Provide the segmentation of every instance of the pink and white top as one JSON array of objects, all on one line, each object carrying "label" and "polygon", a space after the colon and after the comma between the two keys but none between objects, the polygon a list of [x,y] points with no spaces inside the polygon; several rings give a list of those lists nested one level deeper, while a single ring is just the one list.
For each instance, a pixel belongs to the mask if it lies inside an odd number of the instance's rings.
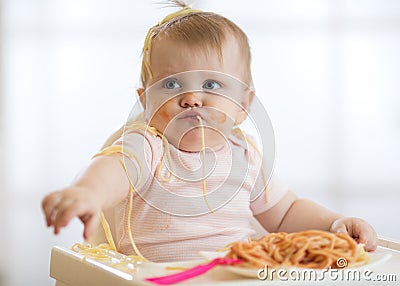
[{"label": "pink and white top", "polygon": [[[202,165],[202,152],[196,153],[184,152],[169,144],[170,161],[167,160],[162,140],[158,137],[143,131],[133,131],[118,139],[114,144],[123,146],[125,160],[129,176],[136,190],[134,194],[131,221],[132,234],[139,251],[150,261],[158,262],[200,259],[199,251],[213,251],[235,241],[245,240],[255,234],[251,224],[252,217],[270,209],[287,193],[288,188],[273,175],[268,185],[269,195],[268,202],[264,193],[265,185],[260,169],[261,161],[256,150],[242,138],[232,135],[228,139],[226,145],[219,150],[206,152],[204,167]],[[105,215],[110,223],[117,248],[120,252],[128,255],[135,254],[130,242],[127,230],[127,216],[129,208],[129,195]],[[206,195],[203,194],[203,173],[205,179]],[[163,180],[162,177],[167,178],[171,172],[170,180]],[[159,174],[157,169],[162,164]]]}]

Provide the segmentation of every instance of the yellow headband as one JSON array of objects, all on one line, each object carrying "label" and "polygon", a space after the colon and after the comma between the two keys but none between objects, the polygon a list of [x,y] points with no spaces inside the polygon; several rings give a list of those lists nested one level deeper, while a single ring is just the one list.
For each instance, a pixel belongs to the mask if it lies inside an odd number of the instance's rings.
[{"label": "yellow headband", "polygon": [[151,46],[152,40],[156,37],[159,32],[160,31],[155,29],[160,27],[160,26],[172,21],[176,21],[178,19],[190,14],[194,14],[203,12],[203,11],[190,8],[186,6],[180,10],[176,12],[172,13],[168,15],[160,22],[156,25],[150,28],[145,39],[144,43],[143,52],[142,69],[141,73],[142,83],[146,82],[147,78],[146,77],[146,72],[152,79],[152,74],[150,66],[150,62]]}]

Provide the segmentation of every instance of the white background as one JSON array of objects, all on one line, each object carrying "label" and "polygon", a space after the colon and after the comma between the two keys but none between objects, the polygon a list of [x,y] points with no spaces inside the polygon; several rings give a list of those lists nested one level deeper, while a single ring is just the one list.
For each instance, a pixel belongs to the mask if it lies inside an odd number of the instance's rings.
[{"label": "white background", "polygon": [[[359,216],[372,223],[380,235],[400,239],[399,217],[400,157],[400,2],[395,0],[350,0],[204,1],[198,0],[195,7],[220,13],[235,21],[249,35],[253,58],[253,73],[257,94],[271,117],[276,135],[277,153],[276,172],[299,196],[310,198],[334,210],[349,216]],[[149,27],[161,20],[171,9],[162,8],[153,1],[67,0],[0,0],[1,5],[0,152],[0,285],[53,285],[54,281],[48,277],[50,248],[54,245],[69,246],[81,240],[82,226],[76,219],[57,237],[46,229],[39,202],[47,192],[67,186],[100,147],[108,135],[123,123],[136,99],[135,90],[139,85],[140,55],[143,41]]]}]

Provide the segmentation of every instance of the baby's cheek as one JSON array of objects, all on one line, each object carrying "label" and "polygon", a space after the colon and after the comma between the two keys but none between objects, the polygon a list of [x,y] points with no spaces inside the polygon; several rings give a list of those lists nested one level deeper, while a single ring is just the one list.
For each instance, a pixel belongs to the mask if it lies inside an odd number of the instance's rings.
[{"label": "baby's cheek", "polygon": [[166,114],[160,111],[159,111],[152,115],[152,116],[150,119],[150,125],[157,128],[160,132],[164,132],[165,129],[169,121]]},{"label": "baby's cheek", "polygon": [[167,122],[169,122],[172,118],[171,111],[166,108],[162,108],[162,110],[161,108],[157,114],[160,118],[161,119]]},{"label": "baby's cheek", "polygon": [[219,124],[233,124],[236,120],[236,118],[240,109],[237,105],[229,101],[224,100],[226,101],[221,101],[211,112],[210,116],[212,120]]},{"label": "baby's cheek", "polygon": [[219,112],[212,112],[211,117],[211,119],[219,124],[222,124],[226,122],[227,118],[227,117],[226,113],[225,113],[221,111]]}]

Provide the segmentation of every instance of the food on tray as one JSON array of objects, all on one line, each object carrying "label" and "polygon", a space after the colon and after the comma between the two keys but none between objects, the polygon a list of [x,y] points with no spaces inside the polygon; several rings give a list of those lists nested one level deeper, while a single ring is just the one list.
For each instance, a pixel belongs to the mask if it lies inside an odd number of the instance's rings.
[{"label": "food on tray", "polygon": [[324,231],[313,230],[299,232],[289,233],[282,232],[278,233],[271,233],[262,237],[257,240],[250,240],[246,242],[241,241],[231,244],[229,253],[225,257],[242,259],[244,261],[238,267],[255,268],[260,268],[266,265],[273,268],[282,267],[289,267],[312,268],[317,269],[353,267],[363,265],[369,262],[369,257],[362,244],[357,244],[355,240],[346,234],[340,233],[332,233]]}]

